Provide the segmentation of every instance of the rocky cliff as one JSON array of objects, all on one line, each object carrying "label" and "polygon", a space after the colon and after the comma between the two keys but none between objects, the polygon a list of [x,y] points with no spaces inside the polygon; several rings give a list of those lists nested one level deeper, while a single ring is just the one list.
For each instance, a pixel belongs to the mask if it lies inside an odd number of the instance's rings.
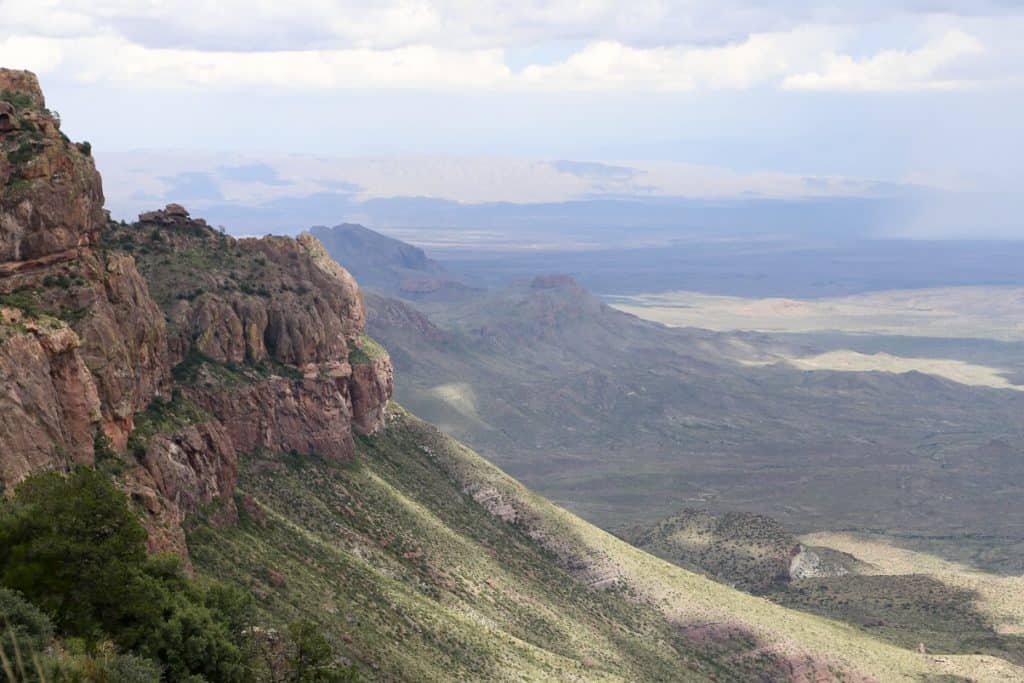
[{"label": "rocky cliff", "polygon": [[233,496],[240,454],[312,453],[341,461],[354,453],[353,431],[370,433],[382,427],[392,388],[391,365],[386,353],[364,335],[365,315],[357,283],[312,236],[237,240],[217,232],[176,204],[141,215],[135,224],[113,223],[103,208],[102,184],[87,143],[73,144],[60,130],[60,119],[47,109],[37,79],[30,72],[0,70],[0,419],[0,486],[11,487],[31,472],[83,464],[111,467],[147,514],[154,547],[186,553],[180,522],[199,506],[219,501],[223,521],[230,522],[235,513]]}]

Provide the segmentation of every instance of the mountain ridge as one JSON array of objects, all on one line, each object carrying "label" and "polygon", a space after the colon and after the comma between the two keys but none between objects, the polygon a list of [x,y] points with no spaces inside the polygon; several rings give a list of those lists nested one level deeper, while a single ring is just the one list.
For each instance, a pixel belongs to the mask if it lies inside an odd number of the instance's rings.
[{"label": "mountain ridge", "polygon": [[337,262],[353,264],[353,273],[365,287],[400,297],[421,300],[444,300],[469,296],[478,290],[463,279],[451,273],[440,263],[428,257],[422,249],[372,230],[358,224],[343,223],[333,227],[315,226],[308,231],[319,240]]}]

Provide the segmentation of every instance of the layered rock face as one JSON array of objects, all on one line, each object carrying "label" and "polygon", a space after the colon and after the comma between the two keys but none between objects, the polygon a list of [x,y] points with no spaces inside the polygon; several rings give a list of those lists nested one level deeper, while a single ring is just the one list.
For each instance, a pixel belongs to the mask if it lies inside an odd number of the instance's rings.
[{"label": "layered rock face", "polygon": [[[168,386],[169,370],[166,364],[164,322],[131,258],[102,249],[98,241],[106,223],[101,180],[86,146],[73,145],[59,130],[59,121],[46,107],[35,76],[27,72],[0,70],[0,99],[5,105],[7,126],[0,136],[0,303],[17,312],[18,321],[7,315],[3,335],[8,338],[0,353],[10,377],[21,378],[19,395],[6,395],[19,419],[8,416],[4,428],[7,444],[31,434],[51,434],[50,438],[32,439],[34,466],[59,465],[70,461],[92,463],[94,430],[100,427],[123,446],[132,427],[132,417]],[[63,407],[64,421],[56,422],[23,401],[22,396],[39,391],[46,385],[25,380],[26,369],[12,355],[14,348],[38,347],[33,366],[37,380],[49,374],[53,388],[44,403]],[[0,483],[9,484],[23,477],[26,471],[6,464],[19,453],[11,453],[0,465]]]},{"label": "layered rock face", "polygon": [[182,208],[173,205],[162,211],[145,213],[134,226],[112,226],[105,236],[106,241],[134,254],[155,298],[167,316],[170,362],[179,369],[177,385],[189,399],[223,421],[234,443],[243,452],[262,450],[313,453],[336,459],[350,458],[354,450],[352,429],[371,434],[383,424],[383,411],[391,394],[391,366],[386,354],[353,365],[351,356],[368,342],[362,337],[365,315],[361,295],[351,275],[328,257],[318,240],[307,234],[295,239],[276,237],[237,240],[217,232],[200,220],[192,220]]},{"label": "layered rock face", "polygon": [[0,404],[0,439],[5,450],[0,457],[0,482],[10,484],[37,470],[65,466],[75,463],[91,464],[93,459],[94,428],[100,413],[100,403],[94,380],[80,353],[80,338],[63,323],[47,324],[25,318],[19,309],[0,307],[0,384],[4,391]]},{"label": "layered rock face", "polygon": [[31,268],[39,263],[74,258],[78,249],[94,243],[105,220],[101,183],[91,159],[60,133],[58,119],[45,108],[45,101],[35,75],[22,71],[0,70],[0,93],[5,93],[3,137],[0,141],[6,153],[5,163],[0,166],[0,182],[4,187],[5,210],[0,221],[0,260],[5,270]]},{"label": "layered rock face", "polygon": [[353,430],[369,434],[381,427],[392,384],[390,359],[362,334],[366,318],[356,281],[310,236],[235,240],[210,228],[178,204],[143,214],[135,225],[112,223],[103,209],[102,185],[86,143],[75,145],[61,133],[59,120],[48,110],[34,74],[0,69],[0,443],[0,486],[9,488],[34,471],[116,460],[126,488],[148,513],[152,547],[186,553],[181,523],[189,513],[220,498],[222,519],[231,521],[238,454],[255,451],[292,452],[345,460],[354,453]]}]

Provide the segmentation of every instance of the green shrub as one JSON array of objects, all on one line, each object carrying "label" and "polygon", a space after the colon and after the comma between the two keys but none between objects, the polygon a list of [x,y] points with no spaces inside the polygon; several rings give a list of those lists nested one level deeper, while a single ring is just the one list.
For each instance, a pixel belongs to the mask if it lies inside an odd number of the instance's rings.
[{"label": "green shrub", "polygon": [[21,309],[28,317],[37,317],[43,314],[38,301],[35,297],[32,290],[22,290],[6,294],[0,295],[0,306],[6,306]]},{"label": "green shrub", "polygon": [[289,625],[288,629],[292,647],[290,662],[291,676],[288,680],[298,683],[355,683],[360,679],[354,666],[343,666],[338,663],[332,647],[324,636],[321,627],[309,620],[298,620]]},{"label": "green shrub", "polygon": [[354,665],[339,662],[332,646],[323,634],[323,629],[313,621],[303,619],[292,622],[285,631],[254,629],[250,635],[251,657],[255,665],[253,674],[256,681],[272,681],[276,683],[359,683],[362,679]]},{"label": "green shrub", "polygon": [[354,343],[349,343],[348,347],[350,363],[354,365],[362,365],[369,364],[387,355],[387,351],[374,340],[364,333],[360,335],[359,339]]},{"label": "green shrub", "polygon": [[187,426],[209,420],[209,415],[191,401],[184,397],[180,390],[175,389],[170,400],[159,397],[155,398],[145,410],[135,415],[135,428],[128,440],[128,448],[131,453],[140,458],[145,455],[150,439],[156,434],[169,435]]},{"label": "green shrub", "polygon": [[34,158],[42,151],[42,147],[36,142],[29,141],[21,144],[15,149],[8,153],[8,161],[14,166],[21,166]]},{"label": "green shrub", "polygon": [[26,600],[17,592],[0,587],[0,641],[1,659],[12,668],[16,667],[26,673],[22,678],[29,679],[34,672],[31,658],[33,653],[41,652],[48,644],[53,634],[53,625],[44,613]]},{"label": "green shrub", "polygon": [[34,107],[34,100],[30,94],[19,91],[13,91],[5,89],[0,94],[0,101],[4,101],[15,107],[15,109],[27,109]]},{"label": "green shrub", "polygon": [[65,274],[55,275],[51,275],[44,276],[43,285],[47,287],[59,287],[63,289],[69,289],[72,284],[71,278]]},{"label": "green shrub", "polygon": [[155,662],[135,655],[119,653],[111,642],[102,643],[90,652],[80,642],[72,641],[68,649],[47,657],[41,658],[40,663],[47,680],[56,683],[159,683],[162,676],[161,667]]},{"label": "green shrub", "polygon": [[158,661],[169,680],[180,681],[199,674],[209,681],[244,681],[248,675],[239,642],[246,598],[228,588],[188,580],[176,555],[148,556],[145,530],[129,510],[127,497],[100,472],[80,467],[66,477],[56,473],[37,474],[19,485],[0,517],[0,584],[18,592],[51,616],[60,636],[81,638],[90,649],[109,640],[121,651]]}]

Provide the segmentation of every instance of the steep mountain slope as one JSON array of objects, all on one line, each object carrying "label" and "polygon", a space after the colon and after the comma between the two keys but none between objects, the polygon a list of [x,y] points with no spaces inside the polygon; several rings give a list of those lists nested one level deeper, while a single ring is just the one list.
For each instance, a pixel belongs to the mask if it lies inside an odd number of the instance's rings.
[{"label": "steep mountain slope", "polygon": [[955,676],[1010,681],[1024,671],[997,658],[962,655],[926,655],[882,643],[861,629],[779,607],[671,565],[634,548],[536,496],[472,452],[396,407],[384,431],[358,440],[356,461],[343,466],[308,457],[244,459],[238,492],[248,500],[240,526],[199,525],[189,534],[198,571],[231,577],[254,590],[268,615],[311,615],[375,676],[385,680],[737,680],[959,680]]},{"label": "steep mountain slope", "polygon": [[363,333],[364,311],[356,284],[313,237],[236,240],[220,234],[176,205],[142,215],[134,225],[108,223],[102,213],[100,182],[86,148],[62,139],[31,74],[0,70],[3,189],[0,213],[2,324],[0,331],[0,479],[7,488],[33,472],[93,465],[130,493],[134,510],[148,526],[151,547],[191,558],[194,572],[232,581],[257,597],[259,622],[237,626],[238,635],[273,632],[296,615],[308,618],[371,680],[845,680],[919,680],[951,675],[1013,681],[1024,670],[994,657],[920,655],[829,619],[792,611],[739,592],[644,553],[532,493],[457,442],[390,403],[391,367],[387,353]]},{"label": "steep mountain slope", "polygon": [[352,272],[362,286],[385,293],[412,299],[446,300],[464,298],[478,291],[447,270],[439,263],[431,259],[419,248],[368,229],[360,225],[345,223],[330,228],[321,226],[311,228],[310,232],[324,245],[331,257],[340,263],[351,264]]},{"label": "steep mountain slope", "polygon": [[999,561],[1007,571],[1024,571],[1021,555],[1012,548],[1024,538],[1024,515],[1012,513],[1024,479],[1024,432],[1017,417],[1024,408],[1022,392],[968,386],[923,373],[802,371],[779,359],[812,354],[812,350],[762,335],[665,328],[606,307],[568,278],[546,277],[455,305],[420,305],[420,312],[394,301],[369,300],[368,329],[390,349],[398,368],[397,397],[403,404],[479,450],[529,486],[606,528],[659,520],[685,507],[706,506],[718,512],[740,509],[772,516],[797,533],[821,529],[872,528],[911,535],[946,536],[952,551],[971,535],[989,536],[989,546],[1008,550]]}]

